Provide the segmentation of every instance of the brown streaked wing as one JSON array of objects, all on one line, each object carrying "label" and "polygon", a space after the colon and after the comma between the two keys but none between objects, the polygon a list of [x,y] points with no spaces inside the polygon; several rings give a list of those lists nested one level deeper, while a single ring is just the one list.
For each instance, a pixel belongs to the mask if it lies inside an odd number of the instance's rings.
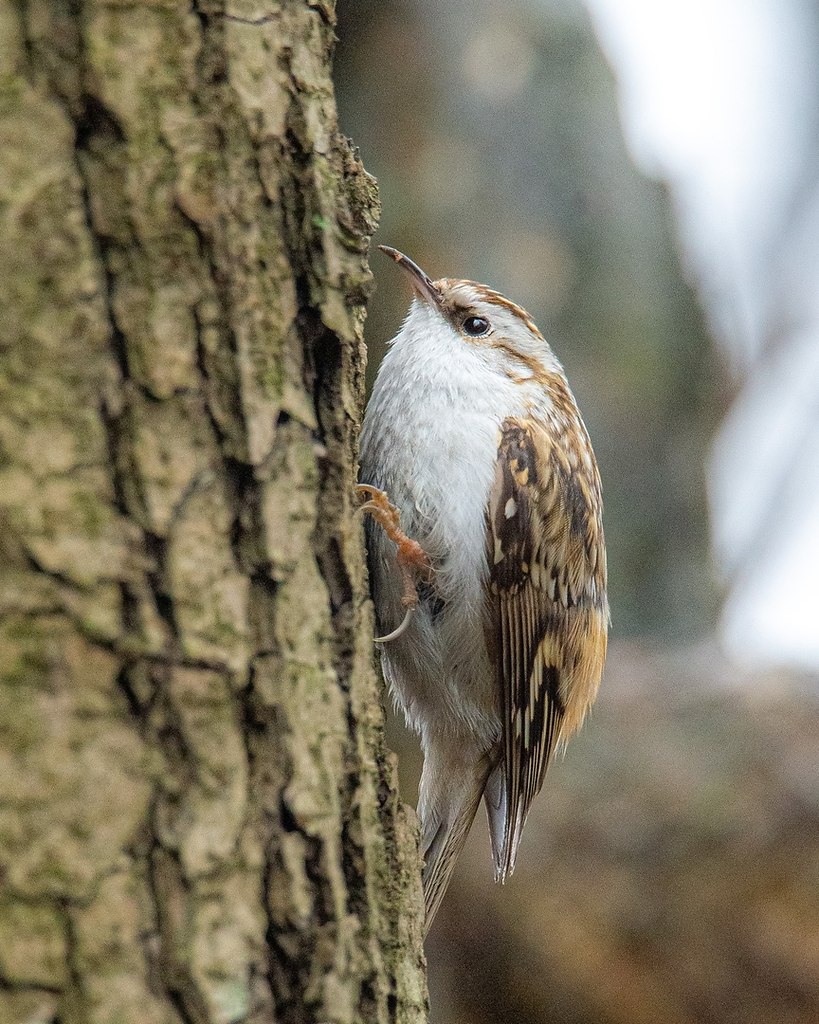
[{"label": "brown streaked wing", "polygon": [[502,426],[494,481],[488,508],[488,549],[491,622],[490,649],[494,656],[502,709],[505,819],[497,872],[503,878],[512,871],[520,837],[531,802],[541,787],[552,750],[559,737],[567,738],[579,725],[596,692],[605,655],[607,625],[606,574],[599,479],[586,432],[578,416],[569,418],[561,435],[537,419],[507,419]]}]

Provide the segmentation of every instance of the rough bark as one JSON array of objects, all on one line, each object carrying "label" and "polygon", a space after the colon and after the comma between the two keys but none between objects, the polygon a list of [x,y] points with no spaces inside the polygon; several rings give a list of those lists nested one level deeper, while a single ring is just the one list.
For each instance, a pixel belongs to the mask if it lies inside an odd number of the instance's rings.
[{"label": "rough bark", "polygon": [[334,13],[331,2],[272,0],[0,0],[0,611],[0,1020],[90,1022],[422,1021],[426,1016],[415,825],[397,801],[372,662],[372,628],[352,486],[365,364],[361,330],[370,278],[365,255],[377,212],[376,188],[337,129],[330,71]]}]

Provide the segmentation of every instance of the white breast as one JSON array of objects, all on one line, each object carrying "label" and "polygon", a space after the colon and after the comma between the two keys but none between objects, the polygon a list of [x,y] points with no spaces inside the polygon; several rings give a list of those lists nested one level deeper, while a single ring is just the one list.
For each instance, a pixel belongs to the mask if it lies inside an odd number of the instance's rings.
[{"label": "white breast", "polygon": [[[436,567],[434,588],[444,607],[438,614],[418,614],[409,631],[384,649],[385,670],[410,720],[436,720],[447,733],[466,727],[490,734],[499,730],[493,674],[487,655],[484,634],[484,581],[487,573],[485,513],[494,472],[501,422],[507,417],[524,413],[523,390],[492,364],[481,347],[465,341],[426,306],[417,303],[382,363],[366,414],[362,440],[362,481],[384,489],[400,511],[403,530],[426,549]],[[400,581],[394,561],[394,547],[375,526],[370,532],[374,598],[382,629],[390,630],[401,620]]]}]

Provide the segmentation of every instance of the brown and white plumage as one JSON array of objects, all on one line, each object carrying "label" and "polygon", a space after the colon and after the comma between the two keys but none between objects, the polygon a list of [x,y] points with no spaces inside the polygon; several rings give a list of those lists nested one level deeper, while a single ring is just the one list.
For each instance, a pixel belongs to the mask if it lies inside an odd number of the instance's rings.
[{"label": "brown and white plumage", "polygon": [[[541,788],[550,756],[559,738],[567,739],[578,727],[595,696],[603,668],[607,641],[606,563],[600,514],[601,502],[599,479],[585,429],[569,442],[564,433],[534,417],[504,421],[488,514],[491,625],[489,643],[493,653],[503,714],[503,830],[493,842],[497,874],[503,879],[513,870],[520,837],[532,800]],[[572,421],[571,404],[567,401],[568,423]]]},{"label": "brown and white plumage", "polygon": [[[600,484],[591,444],[560,364],[526,312],[496,292],[470,281],[432,281],[402,255],[387,250],[409,273],[418,297],[382,365],[366,415],[362,441],[362,481],[386,492],[400,513],[402,530],[425,550],[433,571],[420,583],[418,607],[403,631],[381,650],[385,675],[410,724],[421,734],[424,762],[419,798],[428,924],[433,918],[482,797],[487,807],[496,877],[504,880],[513,870],[523,827],[556,745],[576,732],[596,695],[605,658],[608,614]],[[367,526],[373,593],[380,627],[391,631],[403,617],[401,570],[394,545],[376,524]]]}]

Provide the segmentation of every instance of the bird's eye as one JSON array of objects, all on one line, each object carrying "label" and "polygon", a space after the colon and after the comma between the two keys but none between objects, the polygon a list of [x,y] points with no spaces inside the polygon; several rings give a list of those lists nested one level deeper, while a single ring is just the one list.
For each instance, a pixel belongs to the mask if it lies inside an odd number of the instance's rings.
[{"label": "bird's eye", "polygon": [[463,328],[466,333],[473,337],[478,337],[486,335],[490,328],[489,322],[486,318],[477,316],[470,316],[465,319],[463,323]]}]

